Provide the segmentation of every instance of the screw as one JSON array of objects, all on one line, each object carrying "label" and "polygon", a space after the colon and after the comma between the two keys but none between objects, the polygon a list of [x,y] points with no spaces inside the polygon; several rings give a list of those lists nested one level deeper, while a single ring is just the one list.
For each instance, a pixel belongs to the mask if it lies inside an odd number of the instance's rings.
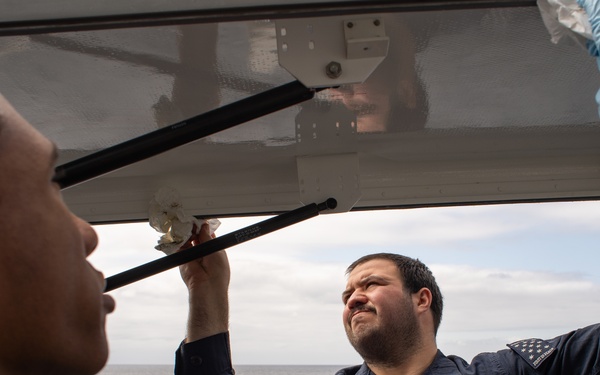
[{"label": "screw", "polygon": [[376,26],[380,26],[380,21],[379,19],[375,19],[374,21],[374,25]]},{"label": "screw", "polygon": [[355,25],[351,22],[348,22],[347,25],[348,28],[351,28]]},{"label": "screw", "polygon": [[342,68],[340,63],[333,61],[326,66],[326,75],[330,78],[335,79],[339,77],[342,73]]}]

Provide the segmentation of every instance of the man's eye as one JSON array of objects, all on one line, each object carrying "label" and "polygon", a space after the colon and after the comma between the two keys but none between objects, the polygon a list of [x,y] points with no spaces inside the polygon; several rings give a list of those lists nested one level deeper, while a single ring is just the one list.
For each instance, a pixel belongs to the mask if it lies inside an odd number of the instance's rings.
[{"label": "man's eye", "polygon": [[342,301],[344,304],[345,305],[347,304],[349,300],[352,295],[353,292],[348,292],[350,293],[346,293],[342,295]]}]

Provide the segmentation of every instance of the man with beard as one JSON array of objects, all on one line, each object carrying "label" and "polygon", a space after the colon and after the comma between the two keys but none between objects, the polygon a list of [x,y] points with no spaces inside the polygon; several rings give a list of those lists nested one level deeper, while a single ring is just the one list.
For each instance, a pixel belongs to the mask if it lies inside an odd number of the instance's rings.
[{"label": "man with beard", "polygon": [[[341,295],[345,306],[343,313],[343,322],[349,341],[365,361],[366,365],[358,369],[359,373],[369,374],[368,369],[378,374],[421,374],[433,360],[437,352],[435,337],[441,320],[442,304],[441,293],[432,274],[423,263],[402,256],[391,254],[373,254],[359,259],[349,266],[347,288]],[[352,374],[357,368],[353,368],[339,373]]]},{"label": "man with beard", "polygon": [[362,365],[344,369],[336,375],[379,375],[490,374],[600,374],[600,325],[593,325],[550,340],[530,339],[509,344],[507,349],[494,353],[483,353],[475,357],[470,365],[458,356],[446,356],[437,349],[436,336],[442,317],[443,299],[434,277],[429,269],[418,260],[395,254],[379,253],[362,257],[349,266],[347,286],[341,297],[344,303],[343,322],[349,341],[366,362]]},{"label": "man with beard", "polygon": [[[434,277],[428,267],[418,260],[396,254],[378,253],[362,257],[349,266],[347,286],[342,295],[344,306],[342,319],[349,341],[364,360],[364,364],[339,370],[336,375],[505,375],[513,374],[528,375],[577,375],[600,374],[600,325],[592,325],[549,340],[529,339],[507,344],[508,348],[494,353],[483,353],[476,356],[470,364],[458,356],[446,356],[437,348],[436,335],[441,322],[443,306],[443,299]],[[186,348],[202,359],[203,364],[215,370],[201,373],[223,375],[232,373],[227,332],[222,332],[207,338],[185,344]],[[226,263],[220,262],[225,272],[222,280],[228,280],[229,275]],[[177,374],[194,374],[189,364],[190,371],[182,371]]]}]

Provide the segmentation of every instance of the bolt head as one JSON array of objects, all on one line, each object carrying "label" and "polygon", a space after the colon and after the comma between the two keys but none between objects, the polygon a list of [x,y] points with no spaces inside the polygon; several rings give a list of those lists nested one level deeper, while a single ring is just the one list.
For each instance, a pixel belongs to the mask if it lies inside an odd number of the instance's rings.
[{"label": "bolt head", "polygon": [[339,77],[342,73],[342,67],[340,63],[339,62],[331,61],[326,67],[326,73],[329,78],[335,79]]}]

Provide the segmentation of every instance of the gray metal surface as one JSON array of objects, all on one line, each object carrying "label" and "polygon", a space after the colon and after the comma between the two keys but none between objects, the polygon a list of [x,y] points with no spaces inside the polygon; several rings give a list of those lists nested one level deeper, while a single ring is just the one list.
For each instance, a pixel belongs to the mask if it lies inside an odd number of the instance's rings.
[{"label": "gray metal surface", "polygon": [[[354,209],[548,199],[578,199],[600,196],[600,124],[594,96],[600,85],[600,74],[585,50],[576,45],[553,45],[535,7],[399,13],[383,15],[391,44],[388,57],[365,83],[320,92],[314,102],[281,111],[63,191],[66,201],[76,213],[93,222],[144,220],[152,194],[162,186],[174,186],[181,192],[186,209],[193,214],[215,216],[278,212],[301,206],[297,158],[301,157],[294,118],[303,111],[336,111],[341,106],[357,115],[354,149],[359,161],[358,183],[361,196]],[[278,65],[274,22],[268,20],[208,24],[0,37],[0,90],[31,123],[58,144],[64,162],[295,79]],[[319,157],[335,152],[335,139],[328,140],[332,150],[316,148],[310,156]]]}]

